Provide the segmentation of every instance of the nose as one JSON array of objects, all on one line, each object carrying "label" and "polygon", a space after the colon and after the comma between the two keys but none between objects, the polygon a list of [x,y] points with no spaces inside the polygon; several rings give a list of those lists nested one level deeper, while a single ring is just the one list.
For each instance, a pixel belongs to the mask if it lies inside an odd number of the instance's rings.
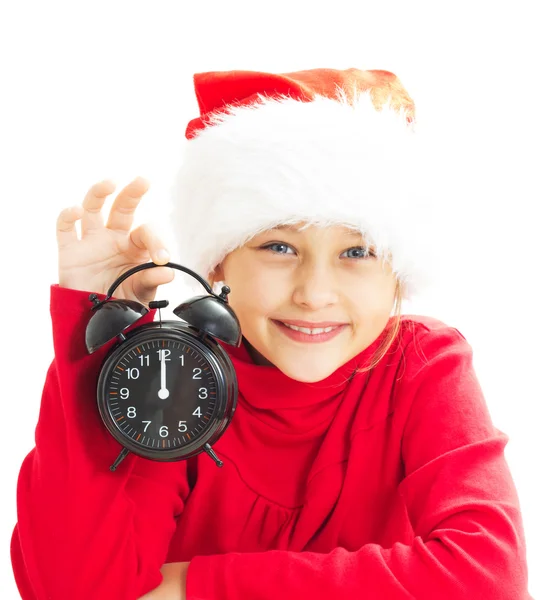
[{"label": "nose", "polygon": [[339,301],[338,287],[334,272],[330,265],[313,263],[302,266],[297,269],[293,294],[293,302],[307,309],[315,311],[322,309],[335,304]]}]

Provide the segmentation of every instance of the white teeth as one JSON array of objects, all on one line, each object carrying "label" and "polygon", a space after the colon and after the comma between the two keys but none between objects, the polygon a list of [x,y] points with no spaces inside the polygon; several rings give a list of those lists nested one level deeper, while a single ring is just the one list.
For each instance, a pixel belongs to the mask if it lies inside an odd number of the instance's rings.
[{"label": "white teeth", "polygon": [[301,327],[296,326],[283,323],[286,326],[291,329],[312,335],[323,333],[331,332],[336,327],[318,328],[312,329]]}]

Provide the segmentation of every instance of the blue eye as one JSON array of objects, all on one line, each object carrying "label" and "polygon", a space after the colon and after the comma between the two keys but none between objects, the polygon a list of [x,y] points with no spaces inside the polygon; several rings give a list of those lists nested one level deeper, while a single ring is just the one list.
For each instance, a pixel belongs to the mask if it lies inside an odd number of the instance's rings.
[{"label": "blue eye", "polygon": [[352,247],[345,252],[350,253],[355,250],[358,253],[347,257],[350,258],[358,259],[362,258],[363,259],[373,257],[375,256],[374,253],[363,247]]},{"label": "blue eye", "polygon": [[276,250],[276,248],[285,249],[292,249],[287,244],[283,243],[272,243],[262,247],[262,249],[267,250],[269,250],[278,254],[285,254],[287,253],[280,250]]},{"label": "blue eye", "polygon": [[[346,258],[355,259],[364,259],[368,258],[375,257],[375,254],[364,247],[354,247],[350,248],[341,254],[341,256],[347,253],[352,253]],[[263,250],[268,250],[277,254],[284,254],[282,255],[291,254],[287,251],[293,249],[287,244],[281,242],[277,242],[268,244],[262,247]]]}]

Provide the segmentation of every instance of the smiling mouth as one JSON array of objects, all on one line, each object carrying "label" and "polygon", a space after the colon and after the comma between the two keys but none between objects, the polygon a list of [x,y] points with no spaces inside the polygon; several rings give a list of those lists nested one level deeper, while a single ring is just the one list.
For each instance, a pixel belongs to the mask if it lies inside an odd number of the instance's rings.
[{"label": "smiling mouth", "polygon": [[291,324],[287,324],[281,321],[273,320],[272,321],[282,333],[292,340],[300,342],[311,343],[325,342],[332,339],[341,333],[348,325],[346,324],[341,324],[333,326],[311,328],[296,326]]},{"label": "smiling mouth", "polygon": [[302,332],[307,334],[312,335],[323,333],[327,333],[333,330],[340,326],[333,326],[322,328],[313,328],[301,327],[282,322],[279,322],[283,325],[293,330]]}]

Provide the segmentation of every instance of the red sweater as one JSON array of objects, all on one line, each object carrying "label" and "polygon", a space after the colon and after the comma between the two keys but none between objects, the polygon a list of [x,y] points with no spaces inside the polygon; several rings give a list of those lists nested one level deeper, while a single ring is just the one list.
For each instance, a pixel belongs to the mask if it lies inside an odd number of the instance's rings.
[{"label": "red sweater", "polygon": [[47,374],[36,432],[36,446],[23,461],[17,487],[18,521],[12,540],[12,565],[23,600],[134,600],[161,583],[160,567],[166,562],[191,561],[186,584],[187,600],[323,600],[345,598],[455,600],[528,600],[525,540],[517,492],[503,453],[509,438],[493,425],[473,367],[471,346],[458,331],[431,317],[405,316],[398,340],[376,368],[343,384],[347,376],[377,349],[378,341],[322,382],[307,385],[290,379],[274,367],[253,365],[245,349],[226,346],[237,372],[240,392],[237,412],[214,450],[225,463],[220,470],[206,454],[185,462],[160,463],[129,455],[114,473],[108,470],[121,448],[103,427],[96,408],[96,377],[108,347],[88,356],[84,344],[84,330],[90,307],[88,293],[51,286],[51,303],[55,356]]}]

